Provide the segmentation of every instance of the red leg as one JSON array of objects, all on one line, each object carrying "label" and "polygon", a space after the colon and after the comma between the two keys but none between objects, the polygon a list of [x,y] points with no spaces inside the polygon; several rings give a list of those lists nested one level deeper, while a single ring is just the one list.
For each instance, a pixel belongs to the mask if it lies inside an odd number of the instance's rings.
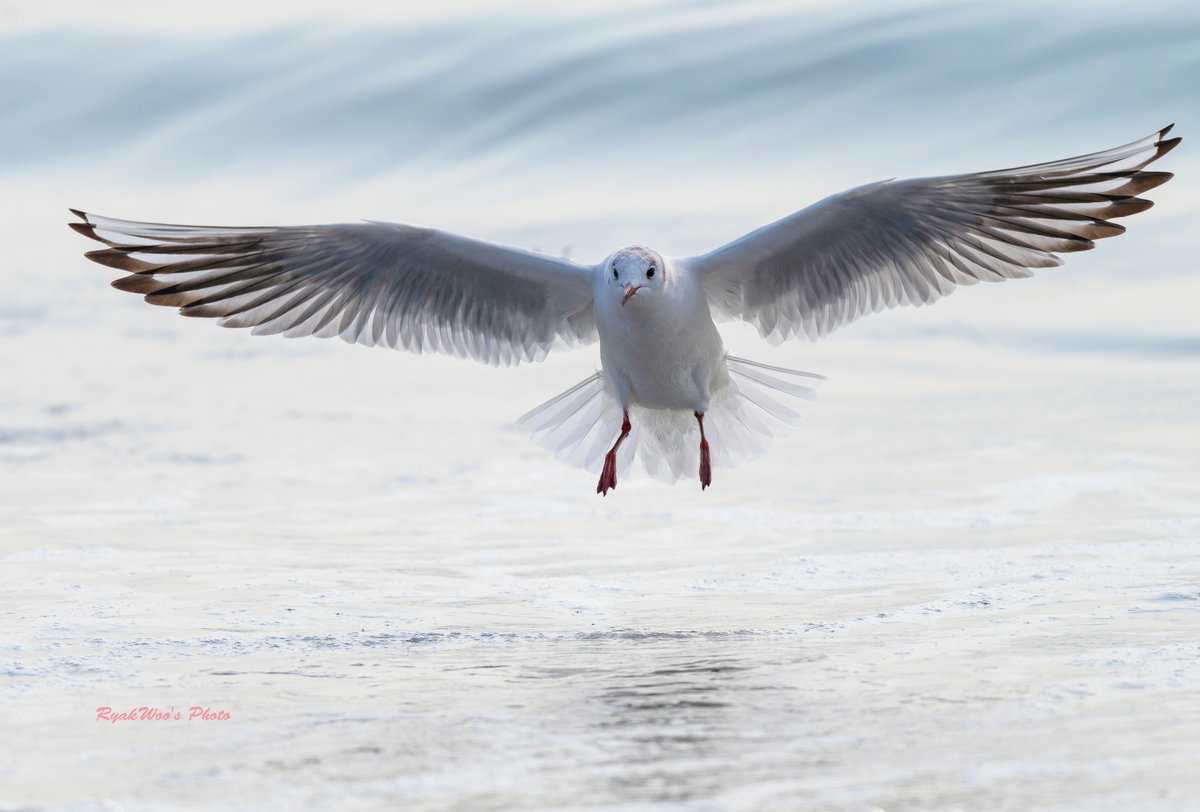
[{"label": "red leg", "polygon": [[704,414],[698,411],[693,413],[698,422],[701,436],[700,447],[700,457],[699,474],[702,487],[702,491],[710,485],[712,480],[710,451],[708,443],[705,436],[703,418],[704,420]]},{"label": "red leg", "polygon": [[617,481],[616,476],[616,455],[621,444],[629,434],[631,430],[631,425],[627,409],[623,414],[623,421],[620,434],[613,446],[606,454],[603,468],[596,492],[606,497],[608,490],[616,488]]}]

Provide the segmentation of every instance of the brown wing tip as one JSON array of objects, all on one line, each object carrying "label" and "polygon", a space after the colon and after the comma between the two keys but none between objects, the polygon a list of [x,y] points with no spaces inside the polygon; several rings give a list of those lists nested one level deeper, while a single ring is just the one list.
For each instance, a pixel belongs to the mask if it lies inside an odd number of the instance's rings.
[{"label": "brown wing tip", "polygon": [[133,273],[145,272],[156,268],[156,266],[129,256],[128,252],[120,248],[106,248],[86,252],[84,257],[105,266]]},{"label": "brown wing tip", "polygon": [[[228,315],[219,305],[207,304],[198,302],[191,304],[185,304],[179,305],[179,311],[180,315],[191,318],[217,318]],[[165,304],[177,304],[174,302],[162,302]],[[232,326],[223,324],[222,326]]]},{"label": "brown wing tip", "polygon": [[95,228],[92,224],[84,222],[71,222],[66,224],[75,231],[85,236],[98,241],[101,241],[95,233]]},{"label": "brown wing tip", "polygon": [[163,287],[163,283],[156,280],[151,276],[134,274],[111,281],[111,286],[122,291],[144,294],[151,294]]},{"label": "brown wing tip", "polygon": [[1124,174],[1128,181],[1117,187],[1106,190],[1106,194],[1121,198],[1134,197],[1162,185],[1173,178],[1174,174],[1169,172],[1149,171],[1142,170],[1136,172]]},{"label": "brown wing tip", "polygon": [[1152,160],[1156,160],[1169,152],[1177,146],[1182,140],[1181,136],[1160,141],[1157,146],[1158,148],[1156,154]]},{"label": "brown wing tip", "polygon": [[77,232],[92,239],[102,241],[95,233],[95,226],[89,222],[87,213],[81,210],[71,208],[67,209],[74,215],[81,219],[84,222],[70,222],[67,225]]},{"label": "brown wing tip", "polygon": [[1174,173],[1162,171],[1164,172],[1139,172],[1136,179],[1149,185],[1142,187],[1146,190],[1154,188],[1163,184],[1170,180],[1174,177]]},{"label": "brown wing tip", "polygon": [[1121,217],[1139,213],[1146,211],[1154,206],[1154,201],[1148,199],[1136,197],[1132,197],[1121,201],[1114,202],[1111,207],[1115,211],[1108,217]]}]

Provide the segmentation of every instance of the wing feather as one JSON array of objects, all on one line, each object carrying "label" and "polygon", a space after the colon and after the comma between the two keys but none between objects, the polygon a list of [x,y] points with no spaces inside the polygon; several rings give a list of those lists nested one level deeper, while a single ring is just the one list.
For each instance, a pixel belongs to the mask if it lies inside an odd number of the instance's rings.
[{"label": "wing feather", "polygon": [[449,353],[497,365],[541,359],[555,343],[579,344],[597,339],[592,306],[591,269],[566,260],[496,245],[430,229],[378,222],[300,227],[236,228],[156,224],[120,220],[72,210],[83,222],[70,223],[73,229],[108,246],[88,253],[90,259],[128,274],[112,284],[121,290],[142,294],[150,304],[179,308],[181,315],[217,319],[223,327],[251,327],[256,334],[339,336],[350,343]]},{"label": "wing feather", "polygon": [[1091,249],[1096,241],[1124,233],[1124,227],[1110,221],[1147,210],[1154,203],[1136,196],[1168,181],[1172,173],[1144,170],[1181,141],[1167,136],[1173,125],[1137,141],[1100,152],[1052,162],[973,174],[874,183],[841,193],[699,257],[683,260],[700,277],[715,312],[755,324],[762,335],[777,341],[803,334],[814,340],[866,314],[906,304],[930,304],[960,286],[1030,276],[1033,269],[1061,265],[1059,254]]}]

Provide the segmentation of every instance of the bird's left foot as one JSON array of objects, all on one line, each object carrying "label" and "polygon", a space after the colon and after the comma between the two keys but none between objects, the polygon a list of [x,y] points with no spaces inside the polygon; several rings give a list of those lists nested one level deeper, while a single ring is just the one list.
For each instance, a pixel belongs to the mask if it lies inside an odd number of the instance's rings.
[{"label": "bird's left foot", "polygon": [[711,485],[712,477],[710,452],[708,443],[705,436],[703,419],[705,414],[697,411],[693,413],[698,422],[701,434],[700,449],[700,458],[699,475],[703,491]]}]

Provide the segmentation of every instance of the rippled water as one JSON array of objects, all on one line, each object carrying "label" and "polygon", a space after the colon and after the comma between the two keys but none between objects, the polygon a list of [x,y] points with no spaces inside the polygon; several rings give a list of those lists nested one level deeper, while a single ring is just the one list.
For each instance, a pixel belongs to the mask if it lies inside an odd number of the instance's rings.
[{"label": "rippled water", "polygon": [[[0,182],[5,256],[0,262],[0,692],[0,809],[1189,809],[1200,789],[1192,768],[1200,718],[1196,616],[1200,606],[1200,413],[1195,134],[1200,132],[1200,13],[1193,4],[665,3],[374,8],[363,1],[325,9],[313,0],[278,11],[250,4],[166,10],[149,3],[0,6]],[[238,224],[395,218],[594,260],[620,245],[643,241],[669,253],[698,252],[842,188],[881,178],[976,170],[1054,159],[1135,139],[1173,120],[1185,141],[1163,166],[1179,174],[1122,236],[1028,281],[961,292],[933,308],[873,316],[819,344],[768,348],[748,328],[725,328],[733,352],[831,377],[811,422],[758,460],[717,474],[712,490],[631,480],[604,501],[594,496],[594,474],[561,467],[511,427],[515,416],[594,370],[594,347],[518,370],[217,330],[113,292],[64,224],[68,205],[131,218]],[[230,720],[96,722],[97,706],[228,710]]]}]

